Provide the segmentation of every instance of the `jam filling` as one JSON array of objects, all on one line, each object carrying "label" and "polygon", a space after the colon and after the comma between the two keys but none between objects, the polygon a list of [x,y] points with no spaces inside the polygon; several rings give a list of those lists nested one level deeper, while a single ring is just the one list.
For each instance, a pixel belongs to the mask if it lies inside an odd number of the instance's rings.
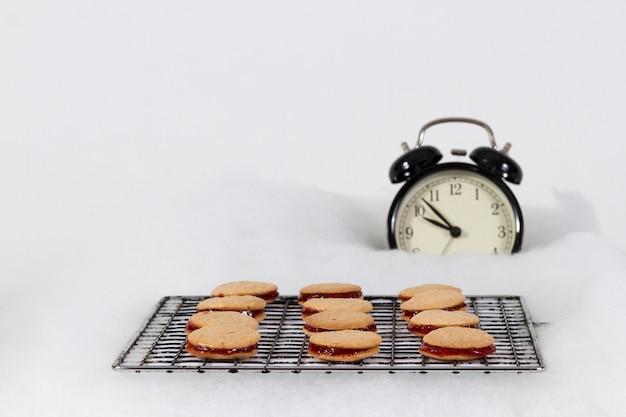
[{"label": "jam filling", "polygon": [[361,291],[352,291],[354,292],[331,293],[321,293],[305,294],[301,294],[298,298],[298,302],[305,302],[313,298],[359,298],[363,295]]},{"label": "jam filling", "polygon": [[302,317],[306,317],[319,312],[319,311],[314,309],[308,308],[302,308],[302,313],[301,311]]},{"label": "jam filling", "polygon": [[[260,310],[236,310],[245,315],[255,318],[264,312],[264,308]],[[211,312],[216,311],[216,312],[223,311],[231,311],[229,310],[220,310],[207,309],[203,310],[198,310],[201,311]]]},{"label": "jam filling", "polygon": [[[418,325],[410,324],[408,325],[408,329],[411,333],[418,334],[422,334],[424,335],[440,327],[441,326],[427,325]],[[476,325],[470,325],[466,326],[459,326],[461,327],[478,328],[478,326]]]},{"label": "jam filling", "polygon": [[456,355],[471,356],[477,358],[483,357],[490,354],[494,353],[496,350],[495,346],[493,345],[481,348],[470,348],[460,349],[440,347],[430,345],[426,343],[422,343],[419,349],[420,352],[424,352],[432,354],[432,355],[444,357],[452,355]]},{"label": "jam filling", "polygon": [[[305,323],[304,328],[308,331],[314,333],[316,333],[328,331],[332,331],[332,330],[320,328],[313,327]],[[362,328],[355,328],[351,330],[369,331],[376,332],[377,329],[375,323],[374,323]]]},{"label": "jam filling", "polygon": [[[278,291],[272,291],[270,292],[258,294],[251,294],[266,301],[268,300],[272,300],[276,299],[279,295]],[[219,293],[220,294],[215,294],[214,297],[222,297],[227,296],[227,294]]]},{"label": "jam filling", "polygon": [[187,352],[191,354],[195,352],[201,354],[206,354],[206,353],[223,355],[227,356],[242,353],[247,353],[252,352],[256,349],[258,349],[258,343],[247,347],[242,348],[230,349],[221,349],[213,348],[202,346],[194,345],[187,341],[185,347]]},{"label": "jam filling", "polygon": [[[406,320],[410,320],[412,317],[424,310],[410,311],[403,310],[401,317]],[[462,303],[456,306],[446,308],[442,308],[442,310],[450,311],[454,311],[459,310],[466,307],[467,306],[465,302]]]},{"label": "jam filling", "polygon": [[199,327],[192,324],[188,322],[185,327],[185,332],[188,333],[192,332],[193,331],[198,329]]},{"label": "jam filling", "polygon": [[256,295],[256,296],[265,300],[265,301],[272,300],[276,299],[279,295],[278,291],[273,291],[267,293]]},{"label": "jam filling", "polygon": [[344,356],[355,355],[367,351],[372,348],[360,349],[331,347],[325,346],[309,343],[308,352],[312,354],[317,354],[329,356]]}]

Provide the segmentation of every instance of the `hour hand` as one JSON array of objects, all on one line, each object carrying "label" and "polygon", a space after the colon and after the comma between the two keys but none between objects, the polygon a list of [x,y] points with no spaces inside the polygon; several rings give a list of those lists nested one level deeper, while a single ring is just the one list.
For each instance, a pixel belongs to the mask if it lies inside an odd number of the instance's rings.
[{"label": "hour hand", "polygon": [[434,225],[447,230],[450,230],[450,226],[449,226],[431,218],[423,217],[423,219],[429,222]]}]

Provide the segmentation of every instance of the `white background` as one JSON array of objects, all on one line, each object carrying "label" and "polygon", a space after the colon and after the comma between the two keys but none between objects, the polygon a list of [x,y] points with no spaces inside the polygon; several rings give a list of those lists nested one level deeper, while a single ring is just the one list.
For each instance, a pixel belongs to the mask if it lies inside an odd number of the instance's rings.
[{"label": "white background", "polygon": [[[591,221],[605,237],[623,248],[622,156],[626,149],[622,120],[626,97],[626,55],[622,52],[626,29],[621,21],[626,8],[620,1],[444,2],[229,2],[27,2],[6,2],[2,8],[0,126],[2,180],[7,190],[20,193],[19,211],[32,203],[45,205],[51,194],[69,199],[77,187],[106,199],[129,182],[138,188],[172,186],[179,179],[236,173],[311,185],[342,194],[391,197],[396,189],[387,180],[388,165],[400,155],[400,142],[414,144],[420,127],[432,119],[451,116],[475,117],[491,125],[499,145],[512,142],[511,155],[525,171],[522,185],[513,188],[523,205],[556,207],[568,216],[569,198],[585,199],[593,208]],[[470,125],[430,130],[426,141],[447,153],[452,146],[470,149],[488,144],[481,129]]]},{"label": "white background", "polygon": [[[581,336],[581,326],[594,336],[624,344],[624,331],[610,327],[623,314],[624,262],[623,119],[626,98],[625,3],[620,1],[436,1],[320,1],[316,2],[272,1],[95,1],[5,1],[0,7],[0,321],[0,415],[170,415],[203,411],[232,415],[284,409],[291,415],[304,415],[314,406],[331,415],[401,413],[416,388],[427,401],[417,402],[426,412],[453,415],[612,415],[625,405],[622,393],[623,361],[604,366],[578,366],[597,345]],[[426,375],[329,376],[291,375],[137,375],[112,372],[109,366],[161,295],[205,294],[222,281],[242,278],[275,281],[284,295],[314,281],[346,280],[361,283],[369,294],[390,294],[419,280],[457,284],[469,293],[513,293],[527,298],[534,320],[547,324],[538,331],[548,366],[546,372],[529,375]],[[473,117],[490,124],[499,145],[512,142],[510,154],[525,171],[521,185],[512,187],[526,216],[526,241],[522,253],[513,257],[420,258],[385,250],[385,214],[399,186],[388,183],[388,167],[401,154],[400,142],[415,144],[420,127],[432,119],[449,116]],[[435,126],[425,140],[447,154],[451,147],[471,149],[488,144],[486,133],[474,125]],[[281,392],[285,407],[276,407],[275,392]],[[242,387],[250,397],[241,401]]]}]

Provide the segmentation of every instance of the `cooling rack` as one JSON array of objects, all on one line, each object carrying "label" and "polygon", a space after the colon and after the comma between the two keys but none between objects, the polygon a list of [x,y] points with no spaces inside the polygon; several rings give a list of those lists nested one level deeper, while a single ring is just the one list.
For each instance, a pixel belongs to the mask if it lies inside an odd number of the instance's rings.
[{"label": "cooling rack", "polygon": [[471,361],[453,362],[444,362],[424,357],[417,351],[422,339],[407,331],[407,322],[399,318],[401,301],[396,296],[369,296],[364,298],[373,303],[373,315],[379,333],[383,340],[379,354],[356,363],[326,362],[309,356],[307,352],[308,341],[302,330],[301,308],[295,296],[282,296],[266,307],[266,319],[261,322],[259,329],[261,336],[257,355],[248,359],[236,361],[213,361],[196,358],[185,351],[186,336],[184,330],[187,320],[195,313],[197,303],[208,297],[202,296],[164,296],[112,365],[113,370],[138,372],[147,371],[176,372],[181,371],[205,372],[210,371],[254,371],[266,373],[280,371],[298,373],[307,371],[340,372],[346,371],[367,372],[373,371],[426,373],[432,371],[447,371],[455,373],[467,371],[494,372],[535,372],[544,370],[544,364],[538,348],[537,338],[524,299],[518,296],[466,296],[467,311],[479,315],[481,328],[491,334],[495,338],[496,352],[484,358]]}]

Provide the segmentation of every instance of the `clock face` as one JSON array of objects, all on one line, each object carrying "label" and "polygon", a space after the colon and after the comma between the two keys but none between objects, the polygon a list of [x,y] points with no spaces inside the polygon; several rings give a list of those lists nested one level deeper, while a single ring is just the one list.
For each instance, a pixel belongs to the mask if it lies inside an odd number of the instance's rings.
[{"label": "clock face", "polygon": [[424,252],[443,255],[459,252],[471,252],[497,254],[517,252],[521,244],[521,212],[515,198],[505,185],[497,183],[471,169],[457,167],[438,168],[431,173],[405,185],[396,199],[389,217],[390,241],[391,246],[411,252]]}]

